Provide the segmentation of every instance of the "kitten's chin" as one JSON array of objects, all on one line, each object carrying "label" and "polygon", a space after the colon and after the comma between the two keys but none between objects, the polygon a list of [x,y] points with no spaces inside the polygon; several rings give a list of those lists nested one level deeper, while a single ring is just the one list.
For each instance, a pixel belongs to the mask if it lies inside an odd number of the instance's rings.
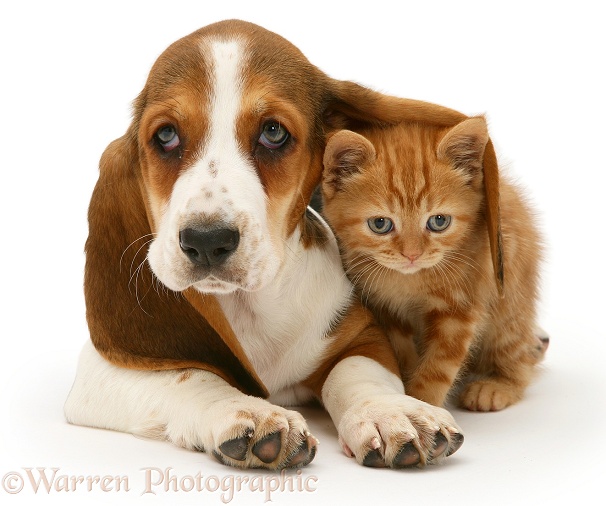
[{"label": "kitten's chin", "polygon": [[427,267],[424,265],[395,263],[391,263],[386,263],[380,264],[389,269],[405,275],[414,274]]},{"label": "kitten's chin", "polygon": [[418,272],[424,268],[423,266],[413,265],[405,265],[403,266],[401,265],[396,268],[396,270],[403,274],[413,274],[417,272]]},{"label": "kitten's chin", "polygon": [[425,269],[431,268],[435,266],[436,262],[432,261],[432,259],[423,259],[419,262],[412,263],[398,263],[395,265],[391,265],[390,268],[397,271],[402,274],[414,274]]}]

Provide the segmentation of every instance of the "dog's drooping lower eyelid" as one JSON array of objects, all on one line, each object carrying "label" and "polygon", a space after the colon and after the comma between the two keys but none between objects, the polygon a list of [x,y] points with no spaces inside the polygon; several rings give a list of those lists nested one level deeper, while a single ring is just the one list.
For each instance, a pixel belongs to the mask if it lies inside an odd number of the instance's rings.
[{"label": "dog's drooping lower eyelid", "polygon": [[266,163],[272,163],[280,160],[290,151],[294,144],[295,140],[291,133],[282,125],[277,121],[269,121],[264,123],[261,132],[253,142],[253,155],[256,160]]},{"label": "dog's drooping lower eyelid", "polygon": [[258,140],[261,145],[268,149],[273,150],[281,148],[286,143],[290,137],[289,131],[278,121],[272,121],[265,122]]},{"label": "dog's drooping lower eyelid", "polygon": [[180,144],[180,139],[176,128],[172,125],[165,125],[156,131],[155,137],[162,148],[165,152],[169,152],[177,148]]},{"label": "dog's drooping lower eyelid", "polygon": [[184,147],[186,140],[185,136],[181,134],[178,128],[172,124],[165,124],[154,131],[154,132],[150,141],[150,146],[157,154],[161,159],[165,161],[182,159],[185,151]]}]

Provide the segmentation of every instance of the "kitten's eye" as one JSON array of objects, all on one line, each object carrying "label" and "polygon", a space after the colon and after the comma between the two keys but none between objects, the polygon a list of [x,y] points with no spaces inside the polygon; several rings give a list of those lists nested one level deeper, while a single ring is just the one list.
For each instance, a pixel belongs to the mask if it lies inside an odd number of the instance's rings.
[{"label": "kitten's eye", "polygon": [[290,136],[289,132],[277,121],[269,121],[263,125],[263,129],[258,141],[261,145],[269,149],[274,150],[283,146]]},{"label": "kitten's eye", "polygon": [[441,232],[447,229],[451,222],[451,215],[435,215],[430,217],[427,223],[427,228],[434,232]]},{"label": "kitten's eye", "polygon": [[165,152],[169,152],[177,148],[180,144],[180,139],[174,126],[170,125],[167,125],[162,127],[156,132],[155,137],[157,141]]},{"label": "kitten's eye", "polygon": [[387,218],[380,217],[378,218],[372,218],[367,221],[367,223],[372,232],[383,235],[389,233],[393,228],[393,223],[391,219]]}]

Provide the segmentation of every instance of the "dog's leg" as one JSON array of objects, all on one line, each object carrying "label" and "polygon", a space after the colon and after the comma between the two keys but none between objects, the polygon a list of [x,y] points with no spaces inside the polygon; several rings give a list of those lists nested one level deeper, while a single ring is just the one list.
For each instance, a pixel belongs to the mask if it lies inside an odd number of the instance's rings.
[{"label": "dog's leg", "polygon": [[211,453],[223,463],[242,468],[259,467],[274,469],[305,466],[314,458],[317,440],[309,433],[305,419],[298,413],[273,405],[262,399],[245,395],[211,372],[194,369],[175,371],[139,371],[117,367],[102,358],[89,342],[82,351],[75,381],[65,406],[65,414],[68,421],[75,424],[116,430],[146,437],[167,439],[178,446]]},{"label": "dog's leg", "polygon": [[361,464],[373,467],[406,467],[433,463],[455,452],[463,442],[463,435],[449,412],[405,395],[402,381],[373,359],[363,356],[349,356],[338,363],[331,371],[322,387],[322,399],[338,430],[339,440],[346,454],[355,458]]}]

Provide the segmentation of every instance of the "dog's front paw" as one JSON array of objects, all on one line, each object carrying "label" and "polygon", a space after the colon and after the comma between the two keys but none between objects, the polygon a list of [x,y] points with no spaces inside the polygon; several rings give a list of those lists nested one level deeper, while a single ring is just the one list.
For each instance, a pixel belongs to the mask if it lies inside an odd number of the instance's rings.
[{"label": "dog's front paw", "polygon": [[[303,467],[312,461],[316,453],[317,441],[310,433],[304,419],[300,413],[276,406],[262,399],[246,396],[237,396],[237,398],[228,398],[218,402],[205,410],[200,430],[196,431],[201,437],[195,436],[190,427],[186,434],[181,434],[181,445],[211,453],[222,463],[239,468],[258,468],[275,469]],[[175,433],[168,435],[175,443]]]},{"label": "dog's front paw", "polygon": [[215,443],[212,453],[222,463],[236,467],[278,469],[303,467],[312,461],[316,451],[317,441],[309,432],[305,421],[299,413],[279,407],[258,399],[252,399],[255,405],[244,405],[230,411],[219,423],[216,432]]},{"label": "dog's front paw", "polygon": [[450,413],[444,409],[433,406],[408,396],[397,394],[388,394],[354,405],[344,413],[338,428],[340,442],[347,456],[355,457],[358,463],[371,467],[380,467],[403,468],[436,463],[457,451],[463,443],[464,437]]}]

